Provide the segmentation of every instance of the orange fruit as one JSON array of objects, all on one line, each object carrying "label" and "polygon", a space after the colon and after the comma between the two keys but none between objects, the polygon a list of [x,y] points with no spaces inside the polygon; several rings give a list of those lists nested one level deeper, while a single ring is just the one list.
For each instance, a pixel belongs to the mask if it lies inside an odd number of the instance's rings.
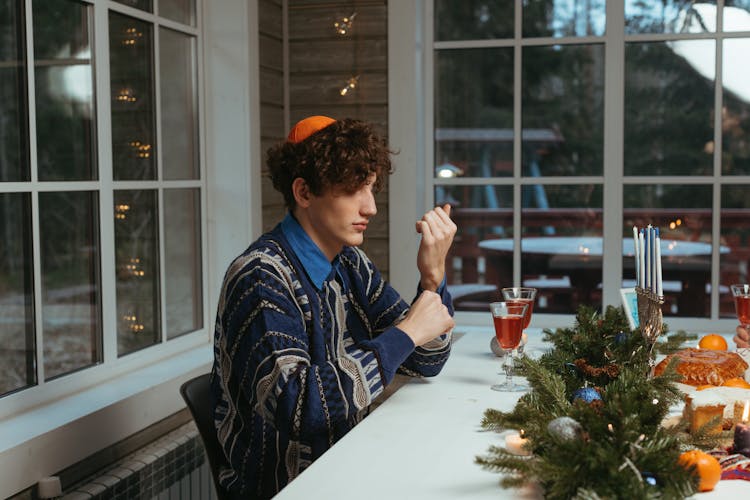
[{"label": "orange fruit", "polygon": [[696,386],[696,391],[701,391],[706,389],[710,389],[716,387],[716,386],[708,384],[704,384],[706,385],[702,385]]},{"label": "orange fruit", "polygon": [[712,491],[721,478],[721,467],[717,459],[711,455],[700,450],[695,449],[684,452],[680,455],[678,462],[688,469],[693,468],[693,473],[699,476],[699,492]]},{"label": "orange fruit", "polygon": [[728,349],[728,345],[725,339],[721,336],[717,334],[712,333],[702,337],[699,342],[698,346],[703,349],[726,351]]},{"label": "orange fruit", "polygon": [[725,380],[722,384],[722,386],[731,387],[750,389],[750,384],[745,379],[737,377],[738,378],[732,378]]}]

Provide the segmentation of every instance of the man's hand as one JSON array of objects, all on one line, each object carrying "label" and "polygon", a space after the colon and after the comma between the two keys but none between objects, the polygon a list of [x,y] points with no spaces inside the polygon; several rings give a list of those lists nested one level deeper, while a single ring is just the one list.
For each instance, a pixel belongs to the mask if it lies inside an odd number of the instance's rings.
[{"label": "man's hand", "polygon": [[736,334],[733,339],[738,348],[746,348],[750,347],[750,335],[747,329],[740,325],[736,327]]},{"label": "man's hand", "polygon": [[412,305],[406,317],[399,323],[398,327],[410,337],[416,346],[422,345],[450,330],[456,325],[447,308],[442,302],[440,295],[431,291],[423,291]]},{"label": "man's hand", "polygon": [[421,274],[420,281],[421,287],[425,290],[436,291],[442,281],[445,274],[445,260],[458,227],[450,218],[451,207],[448,203],[442,207],[437,207],[427,212],[416,224],[416,231],[422,235],[417,257],[417,267]]}]

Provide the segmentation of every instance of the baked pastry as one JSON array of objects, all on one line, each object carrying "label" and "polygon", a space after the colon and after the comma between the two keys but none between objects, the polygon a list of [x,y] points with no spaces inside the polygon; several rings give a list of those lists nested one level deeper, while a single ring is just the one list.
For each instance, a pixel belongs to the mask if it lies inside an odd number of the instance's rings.
[{"label": "baked pastry", "polygon": [[744,408],[744,402],[750,398],[750,389],[727,387],[714,387],[701,390],[693,391],[686,395],[683,416],[690,426],[690,432],[694,432],[703,425],[716,417],[720,417],[719,424],[709,432],[718,432],[723,429],[727,430],[732,428],[734,424],[741,421]]},{"label": "baked pastry", "polygon": [[683,377],[682,383],[694,386],[705,385],[712,385],[719,386],[726,380],[733,378],[742,378],[749,365],[737,353],[732,352],[692,348],[686,348],[668,356],[656,365],[654,374],[658,376],[664,371],[671,360],[676,357],[677,361],[676,371]]}]

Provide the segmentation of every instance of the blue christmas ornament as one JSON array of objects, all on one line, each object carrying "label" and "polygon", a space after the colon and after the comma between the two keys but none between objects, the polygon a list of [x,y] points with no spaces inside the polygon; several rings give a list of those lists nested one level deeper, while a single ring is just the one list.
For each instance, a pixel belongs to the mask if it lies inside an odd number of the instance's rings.
[{"label": "blue christmas ornament", "polygon": [[588,404],[593,402],[602,400],[602,398],[598,391],[592,387],[582,387],[573,392],[572,399],[573,402],[581,400]]},{"label": "blue christmas ornament", "polygon": [[658,484],[657,480],[655,476],[649,472],[644,471],[641,475],[645,483],[651,486],[657,486]]},{"label": "blue christmas ornament", "polygon": [[622,344],[626,342],[628,337],[628,336],[625,332],[621,331],[615,336],[615,342],[618,344]]}]

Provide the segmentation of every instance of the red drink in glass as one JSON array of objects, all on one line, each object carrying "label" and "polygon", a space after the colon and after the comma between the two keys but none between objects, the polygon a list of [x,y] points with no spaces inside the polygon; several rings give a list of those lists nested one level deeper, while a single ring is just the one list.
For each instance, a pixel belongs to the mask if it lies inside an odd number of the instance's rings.
[{"label": "red drink in glass", "polygon": [[523,324],[522,331],[529,327],[533,310],[534,304],[534,299],[518,298],[520,299],[509,299],[505,301],[511,305],[528,305],[523,318]]},{"label": "red drink in glass", "polygon": [[524,317],[519,315],[509,315],[501,317],[493,317],[496,336],[501,347],[505,349],[513,349],[517,347],[521,338]]},{"label": "red drink in glass", "polygon": [[734,297],[737,317],[742,325],[746,325],[750,324],[750,295],[738,295]]}]

